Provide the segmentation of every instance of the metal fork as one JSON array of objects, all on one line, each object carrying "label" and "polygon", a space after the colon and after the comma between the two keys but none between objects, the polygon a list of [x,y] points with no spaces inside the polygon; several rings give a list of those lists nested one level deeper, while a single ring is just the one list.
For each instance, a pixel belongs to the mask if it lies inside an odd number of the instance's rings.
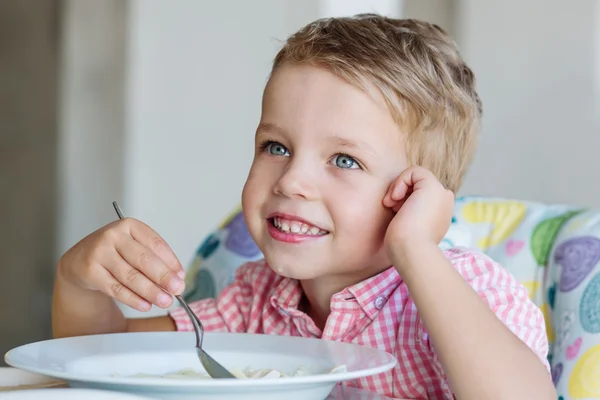
[{"label": "metal fork", "polygon": [[[229,371],[203,350],[202,346],[203,342],[204,330],[202,323],[183,298],[179,295],[175,295],[175,296],[190,318],[196,335],[196,349],[199,360],[209,375],[213,378],[236,378]],[[116,201],[113,201],[113,206],[120,220],[125,217]]]}]

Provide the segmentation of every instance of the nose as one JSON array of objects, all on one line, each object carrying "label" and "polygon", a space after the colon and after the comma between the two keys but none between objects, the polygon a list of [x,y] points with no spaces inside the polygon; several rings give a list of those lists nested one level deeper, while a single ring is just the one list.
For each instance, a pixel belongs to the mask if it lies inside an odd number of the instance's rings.
[{"label": "nose", "polygon": [[313,172],[309,166],[304,165],[300,162],[295,160],[291,160],[283,171],[274,187],[274,192],[275,194],[289,198],[302,198],[308,200],[314,200],[318,198],[317,180],[316,180],[314,170]]}]

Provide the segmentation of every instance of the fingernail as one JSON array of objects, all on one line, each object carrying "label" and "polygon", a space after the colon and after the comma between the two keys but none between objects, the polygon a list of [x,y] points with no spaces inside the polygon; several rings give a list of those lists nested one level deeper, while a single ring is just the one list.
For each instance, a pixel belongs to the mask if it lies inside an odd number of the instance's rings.
[{"label": "fingernail", "polygon": [[140,307],[141,311],[147,311],[151,309],[151,304],[147,302],[143,301],[144,302],[140,302]]},{"label": "fingernail", "polygon": [[160,293],[157,300],[159,304],[164,306],[168,306],[171,300],[171,296],[166,293]]},{"label": "fingernail", "polygon": [[178,278],[175,278],[171,280],[169,285],[169,289],[172,293],[176,293],[183,285],[183,281],[182,280]]},{"label": "fingernail", "polygon": [[185,272],[184,270],[180,270],[177,274],[181,279],[185,279]]}]

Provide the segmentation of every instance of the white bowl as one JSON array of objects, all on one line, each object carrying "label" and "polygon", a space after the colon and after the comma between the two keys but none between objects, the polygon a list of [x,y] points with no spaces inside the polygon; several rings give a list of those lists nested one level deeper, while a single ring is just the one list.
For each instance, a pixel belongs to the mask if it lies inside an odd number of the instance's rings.
[{"label": "white bowl", "polygon": [[[145,396],[163,399],[223,400],[227,399],[250,400],[322,400],[330,393],[336,383],[386,372],[395,366],[396,360],[390,353],[374,348],[324,340],[285,336],[225,333],[206,333],[204,341],[205,350],[228,369],[263,368],[275,369],[289,374],[301,367],[309,371],[309,375],[274,379],[188,379],[142,378],[130,376],[139,373],[159,375],[187,368],[204,371],[197,358],[194,347],[195,339],[194,333],[172,332],[151,332],[84,336],[44,341],[18,347],[6,353],[5,360],[10,366],[65,380],[71,387],[107,389],[139,394]],[[324,372],[338,365],[345,365],[348,371],[330,374]]]}]

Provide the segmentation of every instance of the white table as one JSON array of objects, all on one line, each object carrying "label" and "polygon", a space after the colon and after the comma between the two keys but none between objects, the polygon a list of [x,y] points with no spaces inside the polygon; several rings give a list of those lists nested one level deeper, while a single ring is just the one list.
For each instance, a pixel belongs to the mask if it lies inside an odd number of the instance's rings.
[{"label": "white table", "polygon": [[[28,391],[36,390],[57,389],[64,390],[69,387],[65,382],[49,377],[32,373],[14,368],[8,367],[0,367],[0,400],[3,398],[2,394],[5,393],[23,390]],[[350,388],[344,388],[342,394],[341,388],[337,387],[325,400],[391,400],[390,398],[361,390]],[[39,397],[31,395],[31,399]],[[72,391],[77,389],[68,389]]]}]

